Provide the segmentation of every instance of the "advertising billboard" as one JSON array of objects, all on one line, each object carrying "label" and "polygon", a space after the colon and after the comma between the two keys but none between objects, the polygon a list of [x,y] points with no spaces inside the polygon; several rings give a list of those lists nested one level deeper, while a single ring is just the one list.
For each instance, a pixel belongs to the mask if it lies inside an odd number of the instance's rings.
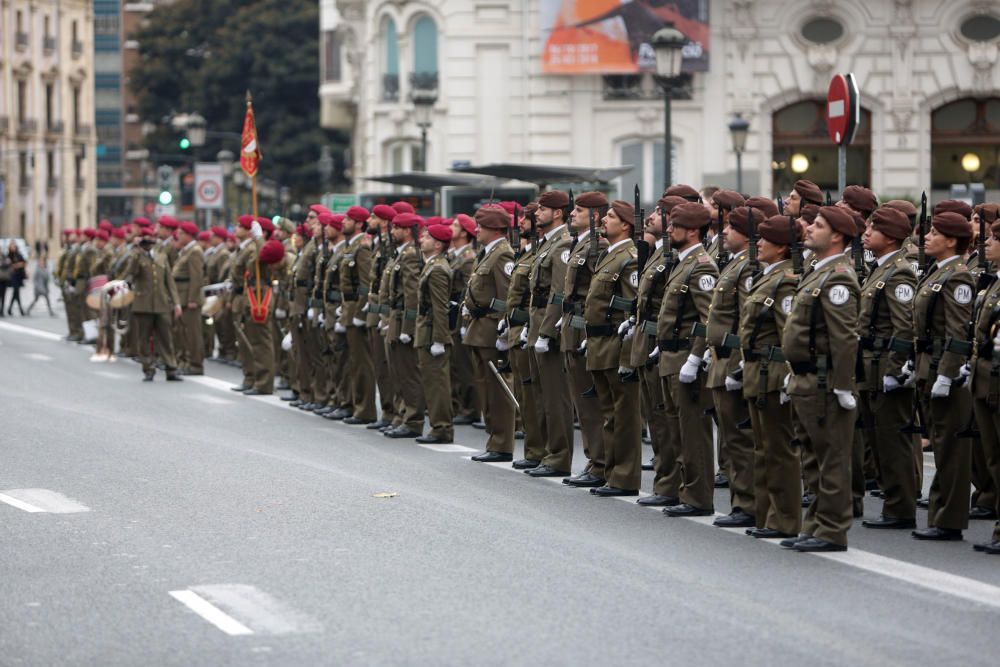
[{"label": "advertising billboard", "polygon": [[552,74],[634,74],[646,71],[655,71],[655,55],[649,42],[657,30],[671,22],[689,41],[684,48],[682,72],[707,71],[709,58],[709,0],[540,0],[541,23],[543,33],[542,72]]}]

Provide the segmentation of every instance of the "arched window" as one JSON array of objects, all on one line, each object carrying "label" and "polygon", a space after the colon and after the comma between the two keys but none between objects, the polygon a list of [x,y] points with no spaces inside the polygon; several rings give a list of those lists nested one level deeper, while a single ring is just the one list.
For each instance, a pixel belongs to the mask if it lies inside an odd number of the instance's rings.
[{"label": "arched window", "polygon": [[[662,139],[629,140],[619,146],[619,163],[623,166],[631,166],[631,170],[620,177],[619,197],[631,202],[635,185],[639,185],[644,201],[656,201],[665,189],[664,176],[664,143]],[[673,144],[671,154],[671,173],[676,176],[679,172],[677,156],[677,145]]]},{"label": "arched window", "polygon": [[399,61],[397,32],[395,21],[391,18],[386,18],[382,25],[381,38],[382,73],[382,99],[386,101],[394,101],[398,99],[399,91]]},{"label": "arched window", "polygon": [[415,22],[413,31],[414,57],[414,72],[418,74],[436,74],[438,70],[437,47],[438,36],[435,22],[429,16],[422,16]]},{"label": "arched window", "polygon": [[936,190],[950,190],[951,186],[982,182],[987,190],[1000,188],[1000,98],[963,98],[940,107],[932,112],[932,188]]}]

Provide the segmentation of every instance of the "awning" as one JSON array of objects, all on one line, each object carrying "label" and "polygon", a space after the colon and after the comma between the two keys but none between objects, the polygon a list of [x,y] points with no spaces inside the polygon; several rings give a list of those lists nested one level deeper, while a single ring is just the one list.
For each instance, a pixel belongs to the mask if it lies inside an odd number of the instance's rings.
[{"label": "awning", "polygon": [[504,163],[494,163],[477,166],[460,167],[453,170],[461,173],[482,174],[504,179],[517,180],[536,184],[542,186],[552,183],[591,183],[596,182],[605,183],[632,170],[632,166],[601,168]]},{"label": "awning", "polygon": [[446,186],[490,186],[494,180],[483,175],[469,174],[440,174],[424,172],[405,172],[378,176],[366,177],[365,180],[380,182],[426,190],[436,190]]}]

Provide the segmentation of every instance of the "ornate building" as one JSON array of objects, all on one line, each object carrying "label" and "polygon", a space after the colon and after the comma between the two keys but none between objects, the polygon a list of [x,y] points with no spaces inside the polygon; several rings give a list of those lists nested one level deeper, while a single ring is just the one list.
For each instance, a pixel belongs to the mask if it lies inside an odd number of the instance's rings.
[{"label": "ornate building", "polygon": [[[824,115],[826,90],[832,74],[854,72],[861,91],[862,120],[848,159],[848,181],[868,184],[881,196],[917,196],[926,188],[941,200],[953,184],[984,183],[989,198],[1000,198],[1000,5],[990,0],[692,0],[708,11],[707,70],[693,73],[689,99],[672,102],[672,141],[674,181],[735,186],[736,159],[727,125],[738,114],[750,122],[749,138],[743,156],[744,190],[772,194],[787,190],[795,179],[804,176],[832,189],[836,186],[836,150],[826,136]],[[354,135],[351,168],[356,190],[375,189],[364,177],[414,169],[421,164],[419,128],[411,95],[433,78],[438,95],[427,129],[427,172],[445,172],[455,164],[501,162],[597,166],[630,165],[634,170],[618,180],[623,195],[638,181],[650,193],[662,188],[664,105],[650,74],[543,74],[544,10],[573,0],[328,0],[321,2],[323,81],[320,86],[324,126],[350,128]],[[659,0],[630,0],[661,7]]]}]

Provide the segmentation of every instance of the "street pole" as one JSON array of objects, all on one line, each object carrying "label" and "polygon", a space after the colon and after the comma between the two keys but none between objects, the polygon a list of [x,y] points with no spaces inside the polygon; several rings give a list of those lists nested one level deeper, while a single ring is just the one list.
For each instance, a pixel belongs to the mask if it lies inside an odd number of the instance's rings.
[{"label": "street pole", "polygon": [[672,184],[671,164],[672,152],[671,104],[671,90],[668,82],[663,82],[664,100],[664,136],[665,140],[664,151],[664,175],[665,181],[664,190]]},{"label": "street pole", "polygon": [[421,171],[426,172],[427,170],[427,126],[421,123]]},{"label": "street pole", "polygon": [[743,192],[742,165],[742,152],[737,151],[736,154],[737,181],[737,191],[742,194]]},{"label": "street pole", "polygon": [[841,143],[838,147],[838,191],[842,194],[846,186],[847,153],[847,146]]}]

